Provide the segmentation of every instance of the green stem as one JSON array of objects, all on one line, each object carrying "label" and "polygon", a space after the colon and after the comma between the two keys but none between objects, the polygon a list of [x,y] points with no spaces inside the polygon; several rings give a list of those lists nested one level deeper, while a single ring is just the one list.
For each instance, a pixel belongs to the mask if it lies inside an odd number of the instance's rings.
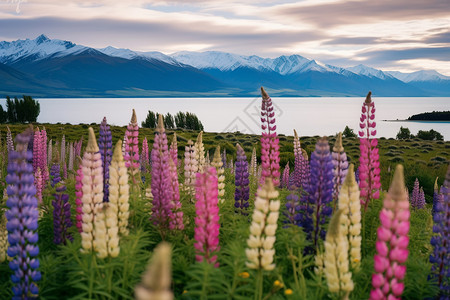
[{"label": "green stem", "polygon": [[366,229],[366,212],[364,209],[362,212],[362,244],[361,242],[362,259],[365,255],[366,243],[366,233],[365,235]]},{"label": "green stem", "polygon": [[256,280],[256,287],[255,296],[255,300],[260,300],[262,299],[263,289],[263,273],[262,269],[258,269],[258,272]]},{"label": "green stem", "polygon": [[295,282],[295,285],[298,290],[300,290],[300,287],[298,279],[298,272],[296,264],[294,258],[292,250],[290,247],[287,247],[287,248],[292,265],[293,270],[293,274]]}]

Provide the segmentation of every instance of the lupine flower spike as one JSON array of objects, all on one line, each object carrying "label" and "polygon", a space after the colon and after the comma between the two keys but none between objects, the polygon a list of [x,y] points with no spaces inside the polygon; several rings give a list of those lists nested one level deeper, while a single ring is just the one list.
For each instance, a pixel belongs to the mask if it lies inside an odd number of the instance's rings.
[{"label": "lupine flower spike", "polygon": [[325,251],[324,256],[324,273],[327,280],[328,287],[330,292],[339,294],[348,299],[348,294],[353,290],[354,286],[352,279],[352,274],[349,269],[348,252],[348,242],[347,237],[343,231],[342,233],[342,211],[337,209],[330,221],[329,227],[324,244]]},{"label": "lupine flower spike", "polygon": [[[341,221],[341,232],[348,239],[349,247],[349,253],[352,270],[358,270],[360,265],[361,257],[361,207],[359,197],[360,197],[359,188],[354,175],[354,165],[351,163],[343,184],[340,190],[338,202],[338,209],[342,212]],[[328,228],[332,228],[331,224]]]},{"label": "lupine flower spike", "polygon": [[131,120],[128,126],[125,134],[126,136],[126,140],[124,156],[125,163],[130,175],[133,186],[135,189],[140,182],[139,171],[140,171],[139,160],[139,150],[138,143],[139,129],[136,114],[133,108],[132,116]]},{"label": "lupine flower spike", "polygon": [[443,195],[439,193],[438,178],[438,176],[435,181],[434,188],[433,201],[432,212],[433,216],[436,211],[436,207],[438,202],[443,202]]},{"label": "lupine flower spike", "polygon": [[371,92],[369,92],[362,107],[362,114],[360,120],[360,125],[361,131],[359,131],[360,143],[360,149],[361,153],[360,157],[359,176],[361,203],[364,207],[366,211],[371,198],[372,199],[378,199],[380,191],[379,190],[381,186],[380,179],[380,169],[379,154],[377,146],[379,142],[374,137],[376,134],[375,110],[375,106],[371,99]]},{"label": "lupine flower spike", "polygon": [[173,194],[173,192],[170,187],[169,157],[167,136],[165,132],[162,115],[159,115],[158,122],[151,157],[152,155],[152,175],[151,188],[153,196],[153,202],[151,219],[154,225],[158,226],[163,237],[169,227],[170,220],[173,219],[171,203]]},{"label": "lupine flower spike", "polygon": [[417,177],[414,183],[413,191],[412,191],[410,199],[411,207],[413,208],[417,208],[418,203],[420,195],[420,184],[418,179]]},{"label": "lupine flower spike", "polygon": [[65,193],[66,189],[65,183],[61,181],[60,172],[60,167],[59,163],[54,163],[51,169],[52,182],[51,183],[52,187],[55,187],[55,193],[53,194],[54,200],[51,202],[54,208],[53,212],[54,232],[54,243],[57,245],[61,244],[65,244],[67,240],[73,241],[73,238],[71,234],[68,230],[72,226],[71,215],[71,206],[69,202],[69,194]]},{"label": "lupine flower spike", "polygon": [[216,172],[218,177],[218,191],[219,203],[223,203],[224,201],[225,187],[225,180],[223,164],[220,155],[220,146],[217,146],[215,150],[214,157],[212,162],[212,166],[216,168]]},{"label": "lupine flower spike", "polygon": [[99,137],[99,141],[98,145],[99,147],[102,160],[103,178],[103,190],[104,194],[103,198],[103,202],[108,202],[109,190],[109,167],[111,162],[112,154],[112,136],[111,132],[110,127],[107,123],[106,117],[104,117],[100,125]]},{"label": "lupine flower spike", "polygon": [[174,164],[174,165],[178,167],[178,151],[177,136],[175,131],[173,136],[171,144],[169,148],[169,150],[170,156]]},{"label": "lupine flower spike", "polygon": [[152,259],[149,263],[146,271],[144,274],[140,285],[135,288],[135,295],[137,300],[148,300],[152,299],[159,300],[173,300],[173,294],[170,289],[171,285],[171,245],[165,242],[161,242],[155,249]]},{"label": "lupine flower spike", "polygon": [[280,201],[276,200],[279,194],[275,189],[271,178],[266,178],[265,184],[257,191],[257,196],[255,200],[255,206],[252,217],[252,222],[250,228],[250,235],[247,241],[248,248],[246,248],[246,252],[247,260],[246,264],[248,268],[255,269],[261,269],[270,271],[275,268],[274,258],[275,252],[274,245],[276,238],[275,236],[277,227],[277,222],[279,215]]},{"label": "lupine flower spike", "polygon": [[334,165],[333,172],[334,175],[333,180],[333,209],[335,209],[337,200],[339,195],[339,191],[342,184],[347,174],[348,164],[346,153],[344,152],[344,148],[342,144],[342,133],[340,132],[336,138],[336,142],[333,148],[332,157],[333,167]]},{"label": "lupine flower spike", "polygon": [[47,166],[51,164],[53,152],[52,149],[53,151],[53,143],[51,138],[49,142],[48,141],[47,150]]},{"label": "lupine flower spike", "polygon": [[184,172],[184,176],[185,180],[184,183],[186,190],[193,194],[195,182],[196,174],[198,170],[198,163],[196,157],[196,150],[193,144],[192,140],[189,140],[185,148]]},{"label": "lupine flower spike", "polygon": [[377,231],[377,240],[375,247],[377,252],[374,256],[374,265],[375,273],[372,277],[372,290],[370,294],[370,299],[374,300],[383,299],[400,299],[404,289],[403,281],[406,271],[406,267],[405,263],[408,257],[408,234],[410,226],[409,217],[410,217],[409,204],[404,182],[403,166],[397,165],[391,185],[388,193],[383,200],[383,207],[380,213],[380,218],[381,224]]},{"label": "lupine flower spike", "polygon": [[7,146],[8,154],[9,152],[14,150],[14,145],[11,131],[10,130],[9,126],[7,126],[7,133],[6,138]]},{"label": "lupine flower spike", "polygon": [[270,177],[274,182],[274,186],[279,186],[280,173],[279,171],[280,167],[279,164],[280,160],[279,153],[279,142],[276,131],[275,118],[275,114],[273,110],[272,100],[263,88],[261,86],[262,100],[261,113],[262,131],[263,129],[261,140],[261,155],[262,175],[260,179],[260,185],[264,185],[266,177]]},{"label": "lupine flower spike", "polygon": [[315,150],[312,154],[310,163],[311,169],[311,181],[308,187],[309,201],[310,205],[314,205],[314,214],[313,218],[314,222],[313,232],[311,238],[313,243],[314,249],[317,249],[320,240],[325,240],[325,224],[332,213],[332,209],[330,205],[332,200],[333,178],[333,166],[327,138],[323,136],[316,144]]},{"label": "lupine flower spike", "polygon": [[183,213],[181,209],[182,205],[180,201],[180,197],[178,177],[177,167],[170,156],[169,158],[169,163],[170,183],[171,193],[171,208],[172,212],[170,215],[170,220],[169,229],[174,230],[183,230],[184,228],[183,217]]},{"label": "lupine flower spike", "polygon": [[122,142],[123,141],[119,140],[116,145],[114,151],[111,163],[109,169],[109,173],[110,177],[109,179],[110,185],[109,202],[117,206],[119,232],[123,235],[128,235],[129,232],[127,228],[128,224],[129,212],[129,193],[128,174],[127,170],[122,153]]},{"label": "lupine flower spike", "polygon": [[195,207],[196,207],[195,228],[195,232],[194,236],[196,241],[194,245],[196,252],[196,260],[200,262],[205,261],[218,267],[216,252],[219,250],[219,231],[220,227],[219,220],[218,194],[217,181],[217,175],[214,167],[211,167],[203,173],[197,173],[196,178],[196,192],[195,196],[196,200]]},{"label": "lupine flower spike", "polygon": [[7,221],[5,216],[3,210],[0,210],[0,263],[4,262],[7,258],[7,250],[9,245],[7,235],[8,237],[8,232],[6,228]]},{"label": "lupine flower spike", "polygon": [[249,172],[251,176],[256,177],[257,173],[257,164],[256,149],[257,148],[253,147],[251,159],[250,165]]},{"label": "lupine flower spike", "polygon": [[141,170],[143,173],[147,173],[149,166],[149,150],[147,137],[144,137],[142,144],[142,149],[140,158]]},{"label": "lupine flower spike", "polygon": [[237,156],[235,176],[235,183],[236,187],[235,192],[235,208],[240,209],[242,213],[242,211],[248,208],[249,204],[248,199],[249,201],[249,178],[248,165],[247,158],[243,149],[238,143],[237,145]]},{"label": "lupine flower spike", "polygon": [[82,178],[82,189],[83,193],[81,199],[83,204],[82,207],[82,230],[81,234],[82,242],[82,252],[87,252],[93,250],[94,234],[94,219],[97,212],[103,209],[102,205],[103,201],[103,180],[101,154],[100,154],[93,129],[89,126],[89,138],[81,164],[83,177]]},{"label": "lupine flower spike", "polygon": [[432,264],[432,277],[435,279],[440,290],[438,297],[438,299],[450,299],[450,166],[449,164],[444,183],[441,190],[443,196],[442,201],[437,201],[435,211],[433,218],[434,222],[433,230],[434,234],[431,239],[431,244],[433,247],[433,251],[430,257],[430,261]]},{"label": "lupine flower spike", "polygon": [[203,134],[202,130],[198,135],[197,138],[196,142],[194,145],[196,152],[195,151],[196,157],[196,159],[198,163],[198,170],[199,172],[203,172],[203,170],[206,164],[205,153],[204,146],[202,138]]},{"label": "lupine flower spike", "polygon": [[29,130],[16,136],[16,151],[10,149],[9,153],[8,174],[6,178],[8,198],[6,202],[8,209],[5,214],[8,221],[6,225],[8,232],[8,240],[10,245],[6,254],[14,259],[8,264],[13,272],[11,279],[14,284],[12,288],[13,294],[12,299],[26,299],[38,297],[38,288],[36,284],[41,278],[41,273],[37,270],[39,267],[39,261],[36,256],[40,253],[37,245],[38,239],[38,217],[37,200],[35,197],[36,190],[34,186],[33,166],[28,162],[32,160],[32,152],[27,150],[31,134]]},{"label": "lupine flower spike", "polygon": [[83,232],[82,226],[83,220],[82,222],[83,210],[83,204],[82,200],[83,194],[83,181],[82,183],[83,177],[83,169],[82,160],[80,156],[77,156],[77,160],[79,161],[79,165],[78,169],[76,173],[75,182],[75,194],[76,200],[75,198],[76,210],[76,224],[77,228],[80,233]]}]

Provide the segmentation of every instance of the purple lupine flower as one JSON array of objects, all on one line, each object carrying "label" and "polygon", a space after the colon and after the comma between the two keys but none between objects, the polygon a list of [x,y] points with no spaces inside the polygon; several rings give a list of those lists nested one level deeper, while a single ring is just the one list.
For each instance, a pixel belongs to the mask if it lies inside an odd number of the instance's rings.
[{"label": "purple lupine flower", "polygon": [[443,197],[442,202],[438,201],[436,204],[436,210],[433,216],[434,223],[433,230],[434,234],[431,239],[431,244],[433,247],[433,251],[430,257],[430,261],[432,264],[432,276],[436,281],[439,287],[440,291],[439,295],[437,299],[450,299],[450,217],[450,166],[449,164],[447,171],[443,186],[442,186],[441,190]]},{"label": "purple lupine flower", "polygon": [[294,170],[292,174],[293,180],[293,184],[298,188],[302,187],[302,164],[304,159],[302,155],[295,154],[294,166]]},{"label": "purple lupine flower", "polygon": [[314,248],[317,249],[319,239],[325,239],[326,233],[324,228],[325,224],[331,215],[332,211],[330,204],[332,200],[333,180],[333,167],[332,158],[330,153],[330,149],[327,138],[323,136],[316,144],[315,151],[311,154],[310,168],[311,174],[310,183],[307,189],[310,204],[314,205],[314,212],[313,219],[314,223],[312,236],[311,236]]},{"label": "purple lupine flower", "polygon": [[9,126],[7,126],[7,133],[6,138],[7,146],[8,154],[9,152],[14,150],[14,144],[11,131],[10,130]]},{"label": "purple lupine flower", "polygon": [[262,186],[265,182],[266,177],[271,177],[275,186],[279,186],[280,182],[279,161],[280,163],[279,140],[276,131],[275,118],[275,114],[271,99],[264,89],[265,88],[261,87],[262,100],[261,113],[262,131],[263,129],[261,140],[261,155],[262,175],[260,179],[260,185]]},{"label": "purple lupine flower", "polygon": [[69,195],[65,193],[66,187],[61,180],[60,173],[60,166],[58,163],[54,163],[51,168],[51,173],[52,179],[51,183],[52,187],[56,187],[53,195],[54,199],[52,202],[54,208],[53,212],[54,232],[54,243],[57,245],[64,243],[65,244],[67,239],[73,241],[72,235],[68,232],[68,228],[72,227],[71,214],[71,206],[69,202]]},{"label": "purple lupine flower", "polygon": [[347,157],[342,144],[342,133],[339,133],[335,144],[333,148],[332,157],[333,167],[334,165],[333,172],[334,175],[333,180],[333,211],[336,207],[336,205],[339,194],[340,188],[343,183],[348,171],[348,164]]},{"label": "purple lupine flower", "polygon": [[302,150],[303,158],[301,161],[300,176],[301,174],[301,186],[304,191],[306,191],[306,187],[309,186],[311,174],[310,173],[310,165],[308,160],[308,156],[305,150],[303,148]]},{"label": "purple lupine flower", "polygon": [[126,139],[124,139],[125,143],[125,151],[123,151],[124,155],[125,164],[128,169],[131,178],[132,184],[133,189],[136,188],[139,183],[139,178],[140,178],[139,174],[140,169],[139,160],[139,148],[138,146],[139,128],[136,115],[134,108],[132,112],[132,117],[130,122],[125,133]]},{"label": "purple lupine flower", "polygon": [[111,132],[110,127],[107,123],[106,117],[104,117],[100,125],[99,137],[98,144],[100,151],[102,161],[103,177],[103,190],[104,194],[103,198],[103,202],[109,202],[109,167],[111,162],[112,156],[112,136]]},{"label": "purple lupine flower", "polygon": [[433,202],[432,210],[432,214],[433,216],[436,211],[436,206],[438,202],[442,202],[443,200],[443,196],[440,192],[439,194],[439,189],[437,181],[438,181],[438,178],[436,178],[434,187]]},{"label": "purple lupine flower", "polygon": [[226,150],[224,147],[222,154],[222,156],[221,157],[224,168],[228,166],[227,163],[227,159]]},{"label": "purple lupine flower", "polygon": [[149,166],[149,150],[148,141],[146,137],[145,136],[142,142],[142,148],[140,157],[141,171],[146,174]]},{"label": "purple lupine flower", "polygon": [[41,134],[39,129],[38,127],[34,135],[34,137],[33,150],[32,148],[33,154],[33,169],[35,173],[39,167],[40,169],[41,165],[41,161],[42,157],[41,150]]},{"label": "purple lupine flower", "polygon": [[8,240],[10,244],[6,254],[14,259],[9,264],[12,271],[11,279],[14,284],[12,289],[13,293],[12,299],[26,299],[38,296],[38,289],[36,282],[40,280],[42,274],[37,270],[39,267],[39,261],[36,256],[40,253],[37,245],[38,239],[38,219],[37,200],[35,196],[36,190],[34,184],[33,168],[31,163],[32,159],[32,152],[27,150],[28,143],[30,138],[31,132],[28,130],[16,137],[16,151],[12,150],[9,153],[8,174],[6,178],[8,198],[6,204],[9,209],[5,213],[8,222],[6,226],[8,231]]},{"label": "purple lupine flower", "polygon": [[360,120],[360,125],[361,131],[359,131],[360,143],[360,149],[361,153],[360,157],[359,176],[360,194],[361,204],[364,205],[364,210],[366,210],[371,199],[378,199],[379,197],[381,184],[380,181],[380,171],[379,152],[377,146],[379,141],[374,137],[376,134],[375,110],[375,106],[371,99],[371,92],[369,92],[362,107],[362,114]]},{"label": "purple lupine flower", "polygon": [[420,209],[424,209],[426,204],[425,195],[423,188],[424,187],[421,187],[419,193],[419,197],[417,203],[417,207],[415,208]]},{"label": "purple lupine flower", "polygon": [[299,222],[303,215],[299,212],[302,206],[301,206],[300,202],[300,198],[296,193],[295,191],[291,191],[291,192],[286,198],[286,211],[284,211],[284,215],[287,217],[286,224],[299,225],[301,224]]},{"label": "purple lupine flower", "polygon": [[288,162],[285,167],[283,172],[281,184],[280,186],[283,188],[289,188],[289,183],[290,171],[289,162]]},{"label": "purple lupine flower", "polygon": [[246,155],[242,147],[237,143],[237,154],[235,176],[235,183],[236,187],[235,192],[235,208],[242,210],[240,211],[247,209],[249,205],[248,201],[249,199],[249,179],[248,164]]},{"label": "purple lupine flower", "polygon": [[417,208],[417,204],[419,200],[420,194],[420,187],[418,178],[415,179],[413,190],[410,199],[411,205],[413,208]]},{"label": "purple lupine flower", "polygon": [[154,140],[153,148],[151,153],[152,159],[152,174],[151,189],[153,196],[153,205],[151,218],[154,224],[158,226],[163,237],[165,236],[165,230],[169,227],[169,223],[172,218],[171,200],[172,192],[170,185],[169,157],[167,137],[165,131],[163,123],[162,115],[159,115],[158,124]]}]

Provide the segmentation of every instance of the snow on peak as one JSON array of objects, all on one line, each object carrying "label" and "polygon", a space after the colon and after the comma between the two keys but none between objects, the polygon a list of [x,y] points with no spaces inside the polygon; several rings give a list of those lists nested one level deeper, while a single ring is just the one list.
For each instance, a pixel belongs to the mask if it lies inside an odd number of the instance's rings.
[{"label": "snow on peak", "polygon": [[110,56],[119,57],[127,59],[132,59],[140,57],[146,59],[155,59],[163,61],[170,64],[176,65],[180,64],[176,60],[160,52],[152,51],[154,52],[147,52],[133,51],[129,49],[125,49],[121,48],[120,49],[110,46],[102,49],[96,49],[103,53]]},{"label": "snow on peak", "polygon": [[8,64],[24,58],[30,58],[34,60],[38,60],[56,54],[59,56],[63,56],[72,53],[81,51],[87,47],[76,45],[70,41],[56,40],[58,39],[51,40],[46,35],[42,34],[33,40],[28,39],[9,42],[0,42],[0,62]]},{"label": "snow on peak", "polygon": [[393,76],[383,72],[383,71],[376,69],[360,64],[358,65],[353,67],[345,68],[348,70],[356,74],[365,76],[370,77],[374,77],[382,79],[391,79],[394,77]]},{"label": "snow on peak", "polygon": [[450,80],[450,77],[448,76],[443,75],[434,70],[420,70],[422,71],[418,71],[410,73],[405,73],[397,71],[391,71],[385,72],[400,80],[406,83],[413,81],[433,81]]}]

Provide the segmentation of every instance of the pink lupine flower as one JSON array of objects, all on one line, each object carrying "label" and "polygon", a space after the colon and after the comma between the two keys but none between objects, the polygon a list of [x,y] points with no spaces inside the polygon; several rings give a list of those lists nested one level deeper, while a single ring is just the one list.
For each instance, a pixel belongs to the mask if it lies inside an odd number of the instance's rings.
[{"label": "pink lupine flower", "polygon": [[273,110],[272,101],[268,94],[266,92],[263,87],[261,87],[262,99],[261,113],[262,131],[263,129],[261,140],[261,158],[262,172],[260,180],[260,185],[263,185],[266,177],[271,177],[275,186],[279,186],[280,182],[280,168],[279,164],[280,160],[279,153],[279,140],[276,133],[275,114]]},{"label": "pink lupine flower", "polygon": [[177,136],[175,131],[174,134],[171,145],[170,144],[169,153],[171,158],[175,166],[178,166],[178,153]]},{"label": "pink lupine flower", "polygon": [[171,157],[169,159],[169,164],[170,186],[172,194],[171,199],[171,204],[172,214],[169,216],[171,217],[169,225],[169,229],[173,230],[175,229],[182,230],[184,229],[183,218],[183,213],[181,210],[181,206],[179,188],[178,176],[177,167],[174,163]]},{"label": "pink lupine flower", "polygon": [[75,198],[76,208],[76,224],[77,228],[80,233],[83,231],[82,228],[82,220],[83,212],[82,208],[83,204],[82,200],[83,194],[83,189],[82,191],[83,183],[82,184],[83,176],[83,172],[82,168],[83,168],[81,161],[81,159],[78,155],[79,165],[77,172],[75,187],[75,192],[76,200]]},{"label": "pink lupine flower", "polygon": [[219,231],[220,227],[219,220],[218,195],[218,184],[215,167],[210,167],[203,173],[196,173],[196,201],[195,234],[194,236],[196,241],[194,245],[197,254],[195,259],[200,262],[205,261],[218,267],[216,252],[219,250]]},{"label": "pink lupine flower", "polygon": [[40,148],[41,146],[41,151],[40,151],[42,156],[40,166],[42,174],[43,179],[43,183],[44,187],[45,185],[49,180],[48,160],[47,157],[47,133],[45,128],[43,128],[40,133],[41,135],[41,143]]},{"label": "pink lupine flower", "polygon": [[140,159],[141,167],[142,172],[146,173],[148,169],[149,165],[149,152],[148,141],[146,137],[144,137],[142,144],[142,148],[141,155]]},{"label": "pink lupine flower", "polygon": [[140,169],[139,158],[139,150],[138,143],[139,129],[136,114],[134,109],[133,109],[131,121],[127,127],[126,134],[125,132],[126,138],[126,143],[125,147],[124,156],[125,164],[129,171],[132,180],[133,186],[136,186],[139,182],[140,179],[138,174]]},{"label": "pink lupine flower", "polygon": [[381,224],[377,231],[377,241],[375,246],[377,252],[374,256],[374,265],[375,273],[372,277],[372,290],[370,294],[370,299],[374,300],[383,299],[400,299],[404,288],[403,280],[406,272],[406,268],[405,263],[408,257],[408,252],[407,248],[409,240],[407,235],[409,231],[409,218],[410,214],[409,209],[409,203],[404,183],[403,166],[398,165],[396,169],[390,189],[383,202],[383,208],[380,213],[380,220]]},{"label": "pink lupine flower", "polygon": [[379,190],[381,186],[380,179],[380,166],[378,148],[377,149],[378,142],[376,138],[372,137],[376,135],[376,130],[371,128],[375,128],[376,124],[374,120],[375,114],[375,106],[371,99],[371,92],[369,92],[362,107],[362,114],[360,120],[360,125],[361,131],[359,131],[360,143],[360,149],[361,153],[360,158],[359,177],[361,204],[364,205],[364,209],[366,210],[370,199],[379,199]]}]

